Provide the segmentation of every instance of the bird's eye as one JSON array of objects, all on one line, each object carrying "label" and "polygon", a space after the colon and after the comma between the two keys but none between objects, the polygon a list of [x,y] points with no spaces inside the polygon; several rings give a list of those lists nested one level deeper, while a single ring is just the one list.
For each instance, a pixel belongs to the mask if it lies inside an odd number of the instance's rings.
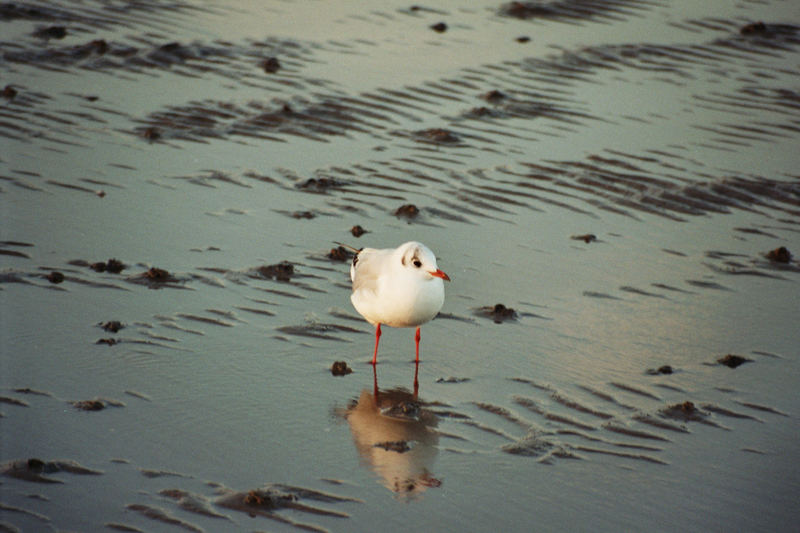
[{"label": "bird's eye", "polygon": [[422,262],[420,260],[416,259],[413,261],[413,265],[418,268],[419,268],[422,266]]}]

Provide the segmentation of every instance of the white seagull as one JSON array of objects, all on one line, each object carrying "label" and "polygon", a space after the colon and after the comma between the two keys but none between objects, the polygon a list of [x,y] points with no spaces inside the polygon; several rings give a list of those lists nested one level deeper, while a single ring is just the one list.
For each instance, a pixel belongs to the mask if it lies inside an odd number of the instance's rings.
[{"label": "white seagull", "polygon": [[420,325],[429,321],[437,315],[444,302],[444,280],[451,280],[437,265],[435,256],[431,250],[420,242],[410,241],[394,249],[363,248],[355,255],[350,270],[352,285],[351,301],[356,310],[370,323],[376,326],[375,347],[372,364],[376,365],[379,340],[381,335],[381,324],[393,327],[416,327],[415,341],[416,345],[416,362],[419,362]]}]

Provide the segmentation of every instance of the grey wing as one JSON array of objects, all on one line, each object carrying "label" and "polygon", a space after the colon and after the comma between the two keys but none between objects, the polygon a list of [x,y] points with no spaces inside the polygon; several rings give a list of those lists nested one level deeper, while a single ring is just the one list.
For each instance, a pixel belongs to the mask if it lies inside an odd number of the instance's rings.
[{"label": "grey wing", "polygon": [[360,251],[355,257],[351,267],[351,279],[353,283],[353,291],[364,290],[376,290],[378,285],[378,279],[382,271],[382,267],[388,255],[381,250],[366,248]]}]

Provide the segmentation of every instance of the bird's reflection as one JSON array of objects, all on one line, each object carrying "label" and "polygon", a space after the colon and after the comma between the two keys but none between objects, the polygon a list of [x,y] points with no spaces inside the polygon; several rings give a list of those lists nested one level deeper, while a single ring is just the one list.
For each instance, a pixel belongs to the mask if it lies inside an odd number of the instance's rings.
[{"label": "bird's reflection", "polygon": [[357,450],[363,462],[367,465],[380,477],[382,484],[402,499],[413,499],[431,487],[438,487],[442,483],[430,472],[437,454],[438,434],[435,428],[438,418],[418,400],[418,364],[415,372],[413,393],[402,387],[385,390],[378,389],[376,369],[373,365],[373,390],[362,390],[358,401],[349,406],[345,415],[352,433]]}]

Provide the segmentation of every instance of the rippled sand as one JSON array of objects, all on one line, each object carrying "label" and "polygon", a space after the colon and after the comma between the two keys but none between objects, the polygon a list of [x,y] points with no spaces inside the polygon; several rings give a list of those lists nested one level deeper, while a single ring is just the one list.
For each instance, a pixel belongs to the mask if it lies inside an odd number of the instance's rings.
[{"label": "rippled sand", "polygon": [[[0,166],[1,530],[310,531],[789,530],[798,522],[798,340],[800,261],[800,75],[800,17],[791,2],[589,1],[409,4],[246,2],[0,3]],[[338,245],[389,247],[411,239],[427,243],[452,279],[441,315],[422,329],[422,364],[414,366],[413,330],[384,329],[381,363],[372,371],[372,328],[349,306],[349,253]]]}]

